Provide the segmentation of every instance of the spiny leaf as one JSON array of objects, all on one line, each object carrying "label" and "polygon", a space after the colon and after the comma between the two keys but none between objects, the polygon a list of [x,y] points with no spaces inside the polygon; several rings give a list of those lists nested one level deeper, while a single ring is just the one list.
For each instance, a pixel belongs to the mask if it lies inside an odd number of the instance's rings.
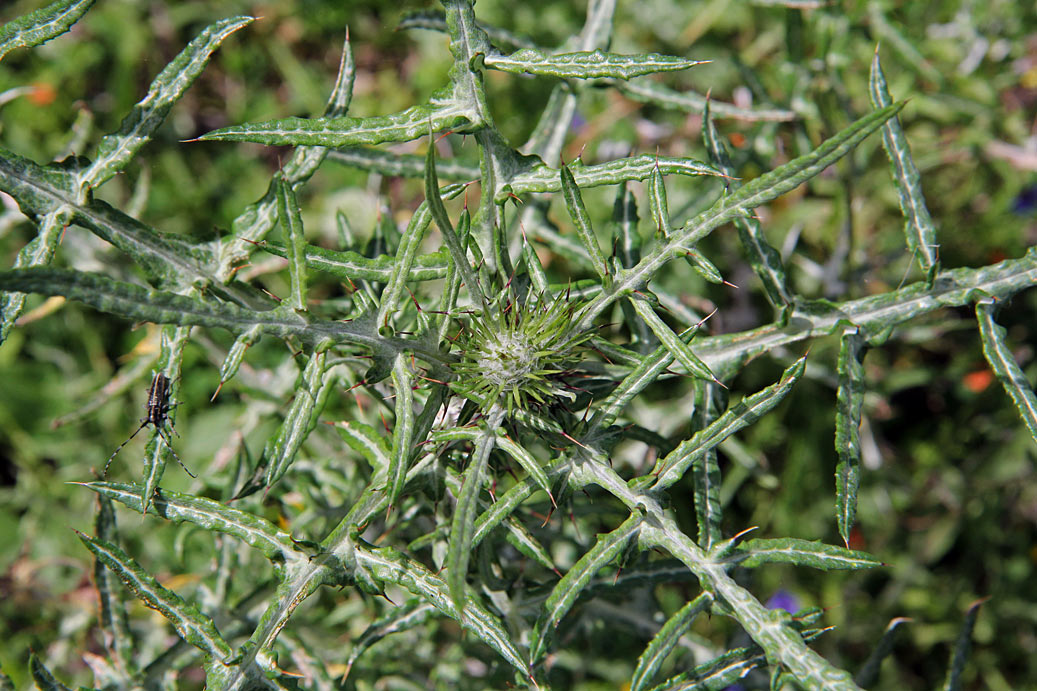
[{"label": "spiny leaf", "polygon": [[[883,126],[883,144],[890,161],[902,211],[905,218],[905,234],[908,247],[917,259],[926,277],[927,284],[931,286],[939,269],[938,246],[935,240],[935,228],[927,207],[921,185],[919,172],[914,162],[907,139],[897,117],[892,117]],[[872,63],[869,84],[872,103],[876,108],[887,107],[892,103],[876,49]]]},{"label": "spiny leaf", "polygon": [[178,594],[164,587],[118,547],[110,543],[92,538],[77,531],[77,535],[90,551],[121,579],[126,586],[147,606],[157,611],[167,619],[183,640],[197,647],[215,660],[223,660],[230,656],[232,649],[217,630],[211,619],[183,600]]},{"label": "spiny leaf", "polygon": [[[167,490],[163,490],[153,498],[148,509],[149,513],[177,523],[186,521],[207,529],[231,535],[258,550],[269,559],[285,562],[302,556],[288,534],[262,518],[206,498]],[[142,496],[143,485],[105,482],[89,482],[82,485],[109,500],[118,502],[139,513],[143,511]]]},{"label": "spiny leaf", "polygon": [[469,112],[450,100],[428,105],[415,106],[391,115],[362,118],[345,117],[305,118],[293,117],[221,128],[207,133],[198,138],[199,141],[227,141],[252,142],[269,145],[303,145],[329,147],[339,147],[410,141],[428,133],[429,129],[435,132],[459,130],[469,124]]},{"label": "spiny leaf", "polygon": [[[779,254],[767,241],[759,222],[752,216],[744,216],[734,219],[734,223],[751,265],[761,281],[769,299],[774,306],[783,307],[792,304],[793,300],[786,285],[786,273]],[[713,105],[711,101],[705,106],[703,118],[703,138],[713,164],[726,175],[733,177],[728,183],[730,189],[737,189],[742,184],[737,180],[733,179],[734,171],[727,154],[726,146],[711,117]]]},{"label": "spiny leaf", "polygon": [[282,179],[275,184],[277,196],[278,214],[285,236],[287,257],[289,264],[290,288],[287,306],[294,310],[305,311],[307,307],[306,302],[306,243],[299,204],[291,184]]},{"label": "spiny leaf", "polygon": [[592,267],[604,281],[608,279],[608,270],[606,263],[593,229],[578,186],[567,166],[563,165],[560,170],[562,190],[569,214],[575,224],[578,235],[591,260]]},{"label": "spiny leaf", "polygon": [[82,190],[96,187],[116,175],[149,140],[162,123],[173,106],[193,83],[208,63],[213,53],[228,36],[253,21],[251,17],[240,16],[223,20],[210,25],[189,44],[153,81],[146,96],[124,118],[118,131],[103,138],[98,146],[93,162],[78,176]]},{"label": "spiny leaf", "polygon": [[0,26],[0,60],[13,49],[40,45],[68,31],[93,5],[94,0],[58,0],[45,7],[17,18]]},{"label": "spiny leaf", "polygon": [[600,50],[550,54],[533,48],[525,48],[509,55],[492,55],[486,57],[485,62],[488,67],[508,72],[550,76],[566,79],[573,78],[585,79],[606,78],[630,79],[634,77],[661,72],[682,70],[707,61],[698,61],[652,53],[635,55],[621,55]]},{"label": "spiny leaf", "polygon": [[623,524],[611,532],[599,536],[594,546],[582,555],[551,592],[535,625],[530,650],[530,658],[533,663],[538,662],[547,651],[551,639],[558,624],[574,605],[576,600],[595,574],[612,562],[621,554],[629,542],[636,537],[643,520],[643,516],[635,513],[625,520]]},{"label": "spiny leaf", "polygon": [[1010,396],[1032,437],[1037,441],[1037,397],[1026,377],[1006,343],[1006,330],[994,321],[995,303],[991,300],[984,299],[977,302],[976,308],[984,355],[1006,392]]},{"label": "spiny leaf", "polygon": [[838,363],[839,384],[837,396],[835,446],[839,458],[836,469],[836,502],[838,530],[848,548],[850,533],[855,519],[860,471],[860,437],[861,409],[864,393],[864,373],[861,360],[864,342],[856,329],[850,329],[843,335]]},{"label": "spiny leaf", "polygon": [[451,526],[446,563],[448,582],[451,596],[458,612],[464,612],[466,605],[466,584],[468,567],[475,530],[476,511],[478,507],[478,498],[483,489],[483,484],[490,453],[495,446],[496,436],[496,429],[503,417],[503,408],[496,407],[491,411],[485,429],[475,442],[475,446],[464,474],[462,485],[456,500]]},{"label": "spiny leaf", "polygon": [[780,402],[789,392],[802,375],[807,358],[803,357],[784,371],[779,382],[767,387],[732,406],[716,420],[657,462],[653,475],[657,478],[654,485],[656,489],[668,488],[680,479],[691,464],[710,448],[714,447],[732,434],[756,421]]},{"label": "spiny leaf", "polygon": [[794,538],[779,538],[777,539],[751,539],[737,546],[730,559],[742,567],[751,568],[770,563],[784,563],[810,567],[825,571],[834,570],[851,570],[877,568],[886,564],[866,553],[818,542]]},{"label": "spiny leaf", "polygon": [[688,603],[668,619],[653,638],[640,656],[630,684],[630,691],[644,691],[658,673],[665,659],[678,643],[680,638],[688,631],[698,615],[709,607],[714,599],[707,593],[703,593]]},{"label": "spiny leaf", "polygon": [[296,389],[293,401],[276,436],[269,441],[263,451],[263,459],[268,463],[264,486],[269,487],[276,483],[287,471],[306,438],[312,430],[321,411],[318,402],[326,401],[326,396],[322,395],[323,390],[330,385],[333,378],[326,373],[326,351],[322,350],[312,353],[302,375],[302,384]]}]

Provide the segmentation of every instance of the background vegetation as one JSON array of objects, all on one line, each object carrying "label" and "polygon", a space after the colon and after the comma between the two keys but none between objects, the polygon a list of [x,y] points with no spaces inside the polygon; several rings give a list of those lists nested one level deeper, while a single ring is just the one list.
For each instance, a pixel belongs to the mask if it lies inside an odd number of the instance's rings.
[{"label": "background vegetation", "polygon": [[[912,322],[865,356],[860,504],[850,545],[889,564],[871,571],[823,572],[781,565],[739,572],[739,580],[764,600],[771,593],[790,609],[824,607],[821,623],[838,628],[813,644],[832,663],[854,671],[866,661],[891,619],[905,617],[875,688],[931,688],[942,681],[969,604],[988,596],[973,627],[965,688],[1020,689],[1037,681],[1037,483],[1033,482],[1034,442],[984,360],[973,308],[940,309]],[[765,119],[716,116],[741,178],[750,179],[812,149],[871,110],[867,75],[878,43],[892,97],[910,100],[899,115],[918,165],[944,268],[984,266],[1037,245],[1037,153],[1037,18],[1024,2],[802,3],[807,9],[763,2],[651,0],[618,4],[610,50],[623,54],[647,51],[712,61],[656,80],[671,88],[778,115]],[[396,30],[407,11],[436,9],[421,2],[140,2],[101,0],[70,33],[35,49],[13,51],[0,62],[0,147],[42,163],[89,150],[142,98],[155,74],[209,23],[241,13],[262,18],[227,40],[139,157],[97,195],[154,227],[202,242],[226,232],[241,209],[261,197],[290,148],[189,139],[226,125],[322,113],[332,85],[347,24],[357,64],[351,115],[388,114],[424,100],[443,83],[451,62],[444,33],[422,29]],[[96,497],[80,487],[135,427],[159,346],[158,331],[83,306],[36,297],[0,351],[0,536],[0,665],[19,689],[27,687],[30,648],[66,683],[91,684],[90,653],[99,653],[92,558],[70,527],[92,534]],[[875,134],[835,167],[757,211],[766,238],[785,255],[790,287],[804,297],[852,299],[924,279],[904,245],[903,222],[880,138]],[[789,536],[841,544],[834,515],[834,414],[839,336],[812,339],[807,372],[777,410],[721,447],[725,538],[753,525],[761,537]],[[239,442],[228,430],[245,429],[255,452],[273,432],[297,373],[277,339],[264,339],[250,350],[242,374],[210,405],[231,336],[198,329],[186,349],[179,398],[177,450],[199,480],[169,469],[162,486],[226,500]],[[616,88],[584,89],[561,158],[593,163],[638,153],[710,159],[701,142],[702,115],[642,102]],[[610,598],[595,599],[554,664],[556,688],[614,688],[630,678],[637,655],[662,621],[695,595],[693,585],[680,581],[641,591],[643,617],[632,619]],[[360,244],[403,227],[424,197],[422,178],[373,174],[328,161],[299,193],[308,241],[338,247],[342,213]],[[502,678],[483,678],[493,657],[441,617],[372,646],[347,682],[362,687],[423,688],[423,679],[448,686],[454,673],[494,687]],[[713,334],[739,332],[771,321],[774,315],[729,226],[699,245],[735,286],[710,284],[684,265],[657,279],[692,314],[715,314],[703,327]],[[192,592],[213,568],[213,539],[200,531],[127,512],[120,520],[120,545],[175,591]],[[389,603],[328,589],[308,600],[290,628],[338,673],[358,637]],[[581,29],[583,3],[479,1],[478,19],[544,46],[558,46]],[[529,138],[555,81],[489,71],[486,84],[497,125],[514,147]],[[307,523],[338,515],[338,507],[315,504],[307,482],[292,479],[250,506],[303,540]],[[1035,291],[1025,291],[1003,306],[997,317],[1029,382],[1035,379]],[[130,277],[133,264],[81,228],[69,228],[56,264]],[[553,558],[565,569],[609,522],[607,516],[560,511],[548,523]],[[769,386],[804,348],[759,357],[726,383],[735,397]],[[331,396],[321,421],[362,420],[380,428],[383,411],[368,391]],[[720,185],[668,177],[669,210],[684,218],[716,199]],[[691,424],[664,382],[643,395],[662,432],[681,440]],[[6,267],[35,232],[7,196],[0,222],[0,264]],[[688,645],[743,646],[744,634],[728,619],[697,620]],[[292,471],[320,478],[320,458],[342,453],[335,431],[321,429]],[[274,294],[286,295],[289,279],[258,254],[246,271]],[[596,227],[607,226],[616,192],[606,186],[583,191]],[[546,252],[542,259],[554,283],[587,277],[579,263]],[[440,142],[440,157],[478,165],[472,142],[455,135]],[[133,617],[160,649],[173,634],[142,608]],[[137,478],[140,442],[115,459],[113,477]],[[691,534],[695,516],[690,489],[672,508]],[[40,3],[15,1],[0,8],[0,22],[22,15]],[[310,287],[315,301],[341,298],[333,281]],[[238,598],[256,585],[244,566],[233,584]],[[643,220],[648,217],[647,184],[633,186]],[[646,451],[627,447],[618,459],[634,464]],[[550,215],[569,225],[560,198]],[[392,149],[423,154],[423,142]]]}]

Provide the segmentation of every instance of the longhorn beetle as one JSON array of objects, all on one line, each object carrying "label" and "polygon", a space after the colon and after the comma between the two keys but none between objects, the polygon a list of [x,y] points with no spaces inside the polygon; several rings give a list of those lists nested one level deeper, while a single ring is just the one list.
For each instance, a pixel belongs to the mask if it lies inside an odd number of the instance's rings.
[{"label": "longhorn beetle", "polygon": [[[173,449],[172,442],[165,428],[170,407],[169,397],[171,392],[169,378],[159,371],[154,376],[148,391],[148,397],[145,406],[146,415],[141,421],[140,426],[114,451],[105,464],[103,475],[107,477],[109,467],[113,459],[126,444],[130,441],[144,428],[150,424],[154,427],[165,443],[174,457],[187,474],[194,478],[196,477],[186,466]],[[171,430],[176,433],[170,425]]]}]

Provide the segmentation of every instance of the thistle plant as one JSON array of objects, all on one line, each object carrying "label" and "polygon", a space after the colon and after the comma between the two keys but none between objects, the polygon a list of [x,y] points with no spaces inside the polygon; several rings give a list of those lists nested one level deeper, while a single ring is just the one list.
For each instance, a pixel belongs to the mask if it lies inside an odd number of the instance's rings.
[{"label": "thistle plant", "polygon": [[[230,124],[194,134],[175,147],[287,146],[262,196],[208,236],[171,233],[102,198],[99,189],[128,171],[228,37],[247,42],[252,17],[231,17],[206,26],[158,75],[117,129],[51,164],[0,148],[0,189],[16,202],[31,236],[0,276],[3,348],[18,347],[19,324],[38,323],[38,296],[63,297],[87,314],[159,327],[114,377],[123,392],[157,380],[171,387],[161,421],[222,420],[205,426],[218,451],[164,439],[156,427],[142,452],[128,445],[108,478],[77,476],[74,492],[97,495],[96,517],[79,521],[76,535],[93,560],[100,652],[89,657],[97,688],[204,685],[208,688],[585,688],[626,684],[631,690],[757,688],[855,689],[873,687],[902,620],[871,622],[870,654],[844,651],[822,605],[772,610],[763,585],[786,569],[848,572],[851,585],[906,556],[856,550],[858,518],[874,526],[876,503],[859,503],[871,433],[867,353],[913,343],[909,335],[948,310],[971,311],[986,362],[1014,407],[1018,434],[1037,438],[1037,403],[997,310],[1037,280],[1035,252],[974,268],[946,268],[912,151],[876,50],[867,80],[868,102],[811,103],[803,90],[787,94],[789,106],[729,104],[648,77],[699,69],[708,58],[611,50],[615,2],[591,1],[581,30],[562,46],[543,46],[478,20],[473,0],[443,0],[443,11],[408,14],[401,27],[445,34],[451,63],[429,100],[387,115],[353,113],[356,66],[348,37],[323,114]],[[804,185],[837,182],[850,228],[855,174],[874,159],[886,170],[882,193],[899,199],[898,262],[867,290],[859,290],[842,233],[831,263],[772,246],[766,209],[788,202]],[[775,479],[751,440],[775,430],[796,390],[819,383],[836,439],[824,473],[829,512],[819,533],[807,518],[788,535],[758,528],[740,507]],[[697,157],[656,152],[597,158],[565,149],[577,111],[601,89],[638,103],[690,113],[702,125]],[[420,179],[422,199],[400,228],[391,209],[379,213],[367,235],[341,211],[331,233],[314,232],[307,190],[340,165],[365,175]],[[515,147],[493,103],[490,73],[520,75],[554,85],[527,142]],[[94,2],[61,0],[0,27],[0,56],[51,40],[74,26]],[[739,332],[709,333],[739,290],[773,315]],[[947,688],[961,688],[979,606],[955,621],[958,639],[945,665]],[[158,564],[132,531],[159,532],[166,523],[181,525],[179,548]],[[719,119],[756,126],[758,149],[731,147]],[[818,8],[817,36],[848,41],[847,17]],[[38,654],[29,665],[38,688],[65,689]],[[87,420],[113,396],[111,387],[60,423]],[[175,444],[198,478],[164,475]],[[898,37],[876,3],[869,15],[873,32]],[[135,599],[162,616],[129,624]],[[790,255],[817,278],[813,286],[792,272]],[[803,29],[802,9],[788,7],[788,30]],[[210,403],[198,395],[197,378],[211,385]],[[425,156],[383,145],[425,146]],[[140,518],[115,525],[118,510]],[[774,142],[789,143],[783,162]]]}]

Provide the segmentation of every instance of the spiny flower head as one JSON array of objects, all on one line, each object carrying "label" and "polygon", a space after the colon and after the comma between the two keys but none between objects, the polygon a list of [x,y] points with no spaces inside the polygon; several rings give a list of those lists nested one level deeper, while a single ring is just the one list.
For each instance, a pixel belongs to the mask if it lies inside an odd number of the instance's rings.
[{"label": "spiny flower head", "polygon": [[551,297],[531,292],[522,300],[516,298],[508,288],[481,313],[473,316],[460,335],[461,359],[454,367],[456,378],[452,385],[457,391],[489,408],[494,404],[501,404],[510,415],[515,408],[534,406],[550,406],[560,398],[575,400],[575,395],[564,379],[587,351],[586,342],[593,333],[574,331],[573,318],[578,306],[563,296]]}]

